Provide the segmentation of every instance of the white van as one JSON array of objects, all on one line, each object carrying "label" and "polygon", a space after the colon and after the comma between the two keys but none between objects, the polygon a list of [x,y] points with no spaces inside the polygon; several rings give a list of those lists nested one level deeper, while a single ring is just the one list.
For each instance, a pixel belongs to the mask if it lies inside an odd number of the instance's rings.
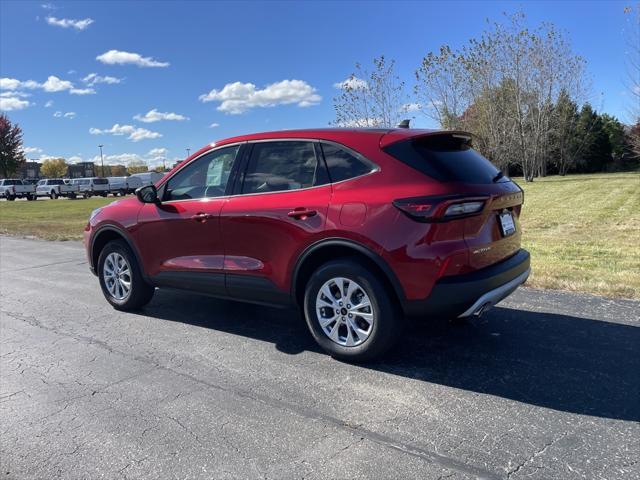
[{"label": "white van", "polygon": [[79,189],[78,194],[83,195],[86,199],[94,195],[99,195],[106,197],[109,192],[109,182],[107,178],[95,177],[91,177],[89,178],[79,178],[70,180],[72,185],[78,185]]},{"label": "white van", "polygon": [[137,177],[143,183],[139,186],[144,186],[154,184],[158,182],[164,175],[163,173],[153,172],[146,172],[140,173],[132,174],[129,178]]},{"label": "white van", "polygon": [[128,177],[108,177],[109,185],[109,192],[115,196],[119,195],[123,196],[123,195],[132,193],[139,187],[143,186],[142,181],[139,177],[132,176]]}]

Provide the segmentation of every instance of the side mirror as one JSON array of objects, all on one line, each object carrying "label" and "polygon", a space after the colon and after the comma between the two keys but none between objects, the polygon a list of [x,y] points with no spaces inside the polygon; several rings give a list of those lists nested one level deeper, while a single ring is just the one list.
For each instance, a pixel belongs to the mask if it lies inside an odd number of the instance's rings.
[{"label": "side mirror", "polygon": [[160,203],[158,198],[157,191],[155,185],[149,185],[140,187],[135,190],[135,193],[139,201],[143,203]]}]

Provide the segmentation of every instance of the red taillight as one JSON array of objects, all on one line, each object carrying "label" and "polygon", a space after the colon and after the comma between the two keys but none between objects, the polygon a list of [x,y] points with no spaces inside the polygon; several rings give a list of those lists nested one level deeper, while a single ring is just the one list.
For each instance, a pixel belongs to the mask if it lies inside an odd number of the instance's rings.
[{"label": "red taillight", "polygon": [[466,196],[457,195],[453,196],[423,197],[394,200],[393,205],[414,220],[425,222],[441,222],[471,216],[480,213],[489,197],[487,196]]}]

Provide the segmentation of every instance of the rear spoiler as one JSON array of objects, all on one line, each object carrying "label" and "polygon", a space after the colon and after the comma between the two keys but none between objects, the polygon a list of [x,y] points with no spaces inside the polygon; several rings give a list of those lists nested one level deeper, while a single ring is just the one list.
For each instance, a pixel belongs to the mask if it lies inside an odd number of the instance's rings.
[{"label": "rear spoiler", "polygon": [[393,129],[384,134],[380,139],[380,148],[383,149],[388,146],[401,141],[412,139],[416,139],[430,136],[449,135],[466,139],[470,142],[473,137],[472,133],[460,130],[437,130],[415,129]]}]

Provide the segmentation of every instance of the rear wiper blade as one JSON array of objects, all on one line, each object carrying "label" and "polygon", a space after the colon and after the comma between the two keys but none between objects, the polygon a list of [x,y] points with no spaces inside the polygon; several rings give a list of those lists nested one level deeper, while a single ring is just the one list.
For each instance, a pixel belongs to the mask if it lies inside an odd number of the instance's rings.
[{"label": "rear wiper blade", "polygon": [[504,177],[504,173],[501,171],[500,171],[493,177],[492,182],[494,183],[498,181],[499,180]]}]

